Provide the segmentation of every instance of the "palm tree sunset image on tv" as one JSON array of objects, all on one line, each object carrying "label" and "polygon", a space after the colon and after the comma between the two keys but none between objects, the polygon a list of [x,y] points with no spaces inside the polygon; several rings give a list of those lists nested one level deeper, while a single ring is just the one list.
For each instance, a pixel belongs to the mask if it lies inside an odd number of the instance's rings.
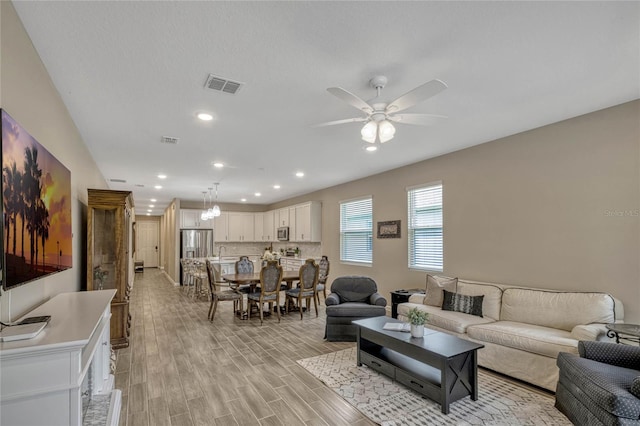
[{"label": "palm tree sunset image on tv", "polygon": [[72,261],[71,192],[70,171],[64,166],[2,109],[1,115],[2,131],[2,195],[3,217],[3,252],[5,256],[3,286],[7,289],[71,267]]}]

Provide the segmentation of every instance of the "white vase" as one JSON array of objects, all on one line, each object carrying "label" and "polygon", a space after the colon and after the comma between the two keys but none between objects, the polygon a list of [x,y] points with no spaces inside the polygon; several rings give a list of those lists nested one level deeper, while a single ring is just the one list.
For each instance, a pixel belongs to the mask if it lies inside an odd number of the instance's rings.
[{"label": "white vase", "polygon": [[424,325],[419,325],[411,324],[411,336],[417,338],[422,338],[424,335]]}]

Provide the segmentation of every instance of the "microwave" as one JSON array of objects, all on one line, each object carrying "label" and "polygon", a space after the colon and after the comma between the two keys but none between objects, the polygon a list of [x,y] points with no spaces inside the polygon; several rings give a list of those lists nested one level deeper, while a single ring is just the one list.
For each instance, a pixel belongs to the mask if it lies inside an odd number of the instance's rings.
[{"label": "microwave", "polygon": [[277,230],[277,239],[280,241],[288,241],[289,239],[289,227],[278,227]]}]

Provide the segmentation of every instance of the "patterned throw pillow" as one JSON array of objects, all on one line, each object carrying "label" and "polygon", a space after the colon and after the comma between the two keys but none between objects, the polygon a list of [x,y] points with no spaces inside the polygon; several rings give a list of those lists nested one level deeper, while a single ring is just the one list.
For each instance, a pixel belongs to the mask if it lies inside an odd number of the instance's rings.
[{"label": "patterned throw pillow", "polygon": [[427,275],[426,291],[426,295],[424,299],[424,305],[436,306],[437,307],[442,307],[443,299],[443,290],[445,289],[452,292],[456,292],[458,279],[454,278]]},{"label": "patterned throw pillow", "polygon": [[630,389],[630,393],[631,393],[638,398],[640,398],[640,376],[637,376],[632,382],[631,388]]},{"label": "patterned throw pillow", "polygon": [[483,317],[482,310],[482,306],[484,295],[476,296],[472,296],[454,293],[444,290],[444,300],[442,305],[442,309],[448,311],[453,311],[465,313],[481,317]]}]

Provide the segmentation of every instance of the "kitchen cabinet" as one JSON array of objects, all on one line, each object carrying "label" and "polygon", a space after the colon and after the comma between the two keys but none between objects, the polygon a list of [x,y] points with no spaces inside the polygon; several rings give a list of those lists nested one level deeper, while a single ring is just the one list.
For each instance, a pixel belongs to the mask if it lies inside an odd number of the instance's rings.
[{"label": "kitchen cabinet", "polygon": [[290,223],[289,208],[282,208],[277,211],[278,217],[278,223],[277,227],[285,227],[290,226]]},{"label": "kitchen cabinet", "polygon": [[87,291],[113,289],[117,291],[115,296],[111,302],[111,325],[110,330],[111,344],[115,349],[126,348],[129,344],[129,332],[131,319],[129,312],[129,296],[133,283],[133,267],[132,210],[134,206],[132,193],[128,191],[120,191],[88,189],[87,276]]},{"label": "kitchen cabinet", "polygon": [[297,242],[321,242],[321,202],[310,202],[295,206],[295,232],[290,232],[290,240]]},{"label": "kitchen cabinet", "polygon": [[202,220],[201,218],[202,210],[184,209],[180,209],[180,224],[181,229],[213,229],[214,224],[214,220]]},{"label": "kitchen cabinet", "polygon": [[264,222],[264,213],[253,213],[254,226],[254,230],[253,241],[260,242],[265,241]]},{"label": "kitchen cabinet", "polygon": [[253,213],[237,212],[228,212],[228,241],[239,242],[254,242],[254,217]]},{"label": "kitchen cabinet", "polygon": [[294,239],[296,235],[297,225],[296,210],[295,206],[293,206],[288,208],[289,218],[289,241],[294,241]]},{"label": "kitchen cabinet", "polygon": [[276,224],[274,217],[276,212],[274,211],[268,211],[263,214],[263,233],[264,241],[269,242],[273,242],[277,241]]},{"label": "kitchen cabinet", "polygon": [[298,271],[301,266],[305,263],[306,259],[299,258],[285,257],[281,257],[280,262],[280,264],[285,271]]},{"label": "kitchen cabinet", "polygon": [[215,242],[225,242],[229,241],[228,228],[228,218],[229,212],[221,212],[220,216],[213,218],[214,224],[214,238]]}]

